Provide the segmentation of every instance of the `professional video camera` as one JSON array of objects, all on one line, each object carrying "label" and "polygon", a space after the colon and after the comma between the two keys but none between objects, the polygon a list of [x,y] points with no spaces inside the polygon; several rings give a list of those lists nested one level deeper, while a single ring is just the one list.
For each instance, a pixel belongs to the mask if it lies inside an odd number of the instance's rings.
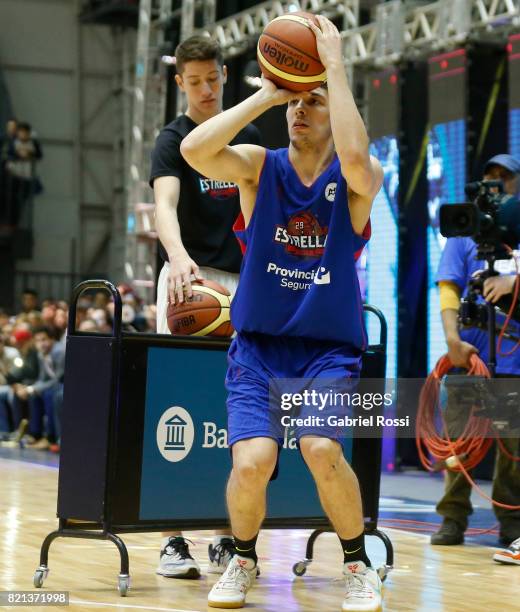
[{"label": "professional video camera", "polygon": [[[494,261],[501,259],[510,259],[511,255],[504,245],[508,246],[512,249],[516,248],[520,241],[520,201],[514,197],[504,193],[502,180],[489,180],[466,184],[465,193],[473,199],[473,203],[442,205],[440,211],[440,232],[445,237],[467,236],[473,238],[477,246],[477,259],[488,260],[488,268],[470,281],[466,298],[461,302],[460,321],[463,326],[473,326],[488,328],[489,313],[484,305],[478,303],[478,296],[482,295],[484,281],[491,276],[499,274],[493,268]],[[499,299],[496,306],[505,313],[509,312],[513,295],[507,295]],[[518,303],[511,317],[520,322],[520,306]]]},{"label": "professional video camera", "polygon": [[[489,180],[466,184],[465,193],[474,201],[464,204],[449,204],[440,207],[440,231],[444,237],[470,237],[475,241],[477,248],[477,258],[487,261],[487,268],[470,281],[466,297],[462,300],[459,316],[460,323],[464,326],[475,326],[487,329],[489,346],[488,367],[493,377],[496,369],[496,347],[495,340],[497,331],[495,313],[495,306],[507,314],[512,305],[512,295],[507,295],[500,298],[496,304],[488,303],[483,304],[480,299],[483,293],[485,279],[498,274],[494,267],[496,260],[512,258],[510,250],[516,248],[520,241],[520,202],[515,198],[504,193],[503,184],[501,180]],[[520,322],[520,307],[517,303],[512,314],[513,319]],[[509,329],[502,332],[505,337],[516,340]]]},{"label": "professional video camera", "polygon": [[502,180],[489,180],[466,184],[465,191],[468,196],[473,199],[472,203],[443,205],[440,209],[440,233],[446,237],[467,236],[473,238],[477,245],[479,259],[507,259],[511,257],[503,245],[507,245],[514,249],[520,241],[520,202],[514,197],[504,193]]}]

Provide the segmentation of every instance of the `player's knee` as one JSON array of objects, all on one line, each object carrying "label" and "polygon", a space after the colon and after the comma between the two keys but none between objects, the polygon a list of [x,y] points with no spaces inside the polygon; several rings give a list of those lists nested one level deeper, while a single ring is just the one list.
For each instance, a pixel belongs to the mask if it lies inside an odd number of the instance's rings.
[{"label": "player's knee", "polygon": [[274,464],[272,458],[267,456],[252,456],[250,457],[241,457],[236,461],[233,462],[233,471],[240,486],[248,488],[264,485],[268,482],[274,468]]},{"label": "player's knee", "polygon": [[341,446],[335,441],[326,438],[316,437],[303,437],[300,441],[300,446],[302,454],[307,464],[313,471],[317,471],[325,473],[338,468],[342,455]]}]

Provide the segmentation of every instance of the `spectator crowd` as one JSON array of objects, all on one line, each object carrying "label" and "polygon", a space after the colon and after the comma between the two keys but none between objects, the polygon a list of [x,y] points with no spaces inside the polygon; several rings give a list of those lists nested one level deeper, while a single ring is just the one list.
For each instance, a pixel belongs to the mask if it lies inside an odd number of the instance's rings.
[{"label": "spectator crowd", "polygon": [[[21,445],[30,449],[58,452],[60,443],[67,328],[69,316],[68,302],[49,299],[40,300],[37,292],[31,289],[24,289],[21,300],[21,312],[12,315],[0,308],[0,445],[11,446]],[[114,304],[107,292],[99,291],[92,293],[85,293],[79,298],[76,309],[75,330],[82,333],[111,334]],[[120,285],[118,289],[122,297],[123,305],[122,317],[124,330],[136,332],[156,332],[156,305],[144,305],[128,285]]]}]

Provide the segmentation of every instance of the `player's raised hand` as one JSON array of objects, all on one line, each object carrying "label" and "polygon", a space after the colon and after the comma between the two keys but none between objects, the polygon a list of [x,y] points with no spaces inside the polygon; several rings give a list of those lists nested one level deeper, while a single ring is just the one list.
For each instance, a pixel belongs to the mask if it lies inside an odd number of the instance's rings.
[{"label": "player's raised hand", "polygon": [[341,36],[336,26],[328,19],[317,14],[316,18],[319,24],[319,27],[309,19],[309,24],[316,37],[317,43],[317,50],[321,61],[326,69],[336,65],[343,65],[342,50],[342,45]]},{"label": "player's raised hand", "polygon": [[272,106],[282,105],[287,103],[293,99],[301,99],[304,92],[295,92],[280,88],[272,81],[264,76],[262,76],[262,86],[261,91],[268,97],[269,101]]},{"label": "player's raised hand", "polygon": [[170,304],[175,304],[184,302],[185,297],[190,298],[193,296],[191,281],[193,276],[198,280],[202,278],[197,264],[186,253],[175,257],[170,257],[170,268],[168,280],[168,295]]}]

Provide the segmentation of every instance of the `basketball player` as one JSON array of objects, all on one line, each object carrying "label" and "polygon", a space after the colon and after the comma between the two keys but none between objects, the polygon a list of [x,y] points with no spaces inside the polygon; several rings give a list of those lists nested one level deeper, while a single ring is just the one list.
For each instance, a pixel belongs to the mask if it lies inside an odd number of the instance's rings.
[{"label": "basketball player", "polygon": [[[218,44],[206,37],[193,36],[180,44],[175,51],[176,63],[176,84],[187,97],[187,111],[162,129],[153,152],[150,184],[154,190],[156,206],[156,224],[159,237],[159,252],[164,264],[159,276],[157,296],[157,332],[169,334],[166,318],[168,300],[183,302],[185,295],[192,296],[191,284],[192,276],[214,280],[227,287],[232,296],[236,289],[242,256],[231,226],[239,213],[238,189],[236,184],[209,179],[189,166],[180,155],[180,142],[193,128],[222,111],[223,88],[227,74]],[[199,566],[190,554],[187,542],[178,534],[163,534],[158,573],[164,576],[180,578],[196,578],[200,576]],[[209,546],[209,572],[223,573],[233,553],[233,545],[230,534],[215,536],[213,544]],[[260,143],[259,131],[253,126],[246,125],[236,136],[235,143]]]},{"label": "basketball player", "polygon": [[[270,414],[269,380],[279,378],[358,378],[361,358],[366,342],[359,287],[355,269],[355,256],[370,235],[369,218],[373,200],[380,188],[383,176],[380,163],[369,155],[367,134],[350,90],[343,65],[340,34],[331,21],[318,16],[319,27],[311,26],[316,36],[320,58],[327,71],[328,87],[319,87],[309,93],[297,94],[279,88],[265,78],[261,89],[241,103],[195,128],[182,142],[181,151],[190,165],[218,180],[238,182],[244,223],[241,237],[246,246],[240,282],[232,307],[232,320],[238,333],[230,349],[226,383],[228,391],[228,439],[232,450],[233,466],[227,488],[227,501],[237,552],[224,574],[211,590],[207,601],[211,607],[242,607],[255,577],[257,536],[266,510],[266,487],[276,466],[281,437],[276,418]],[[344,553],[344,572],[347,588],[342,611],[381,610],[381,582],[365,551],[362,509],[358,480],[345,460],[337,432],[322,428],[299,429],[299,448],[315,480],[323,508],[338,533]],[[268,150],[255,145],[229,145],[242,128],[270,108],[288,102],[287,117],[290,142],[289,149]]]}]

